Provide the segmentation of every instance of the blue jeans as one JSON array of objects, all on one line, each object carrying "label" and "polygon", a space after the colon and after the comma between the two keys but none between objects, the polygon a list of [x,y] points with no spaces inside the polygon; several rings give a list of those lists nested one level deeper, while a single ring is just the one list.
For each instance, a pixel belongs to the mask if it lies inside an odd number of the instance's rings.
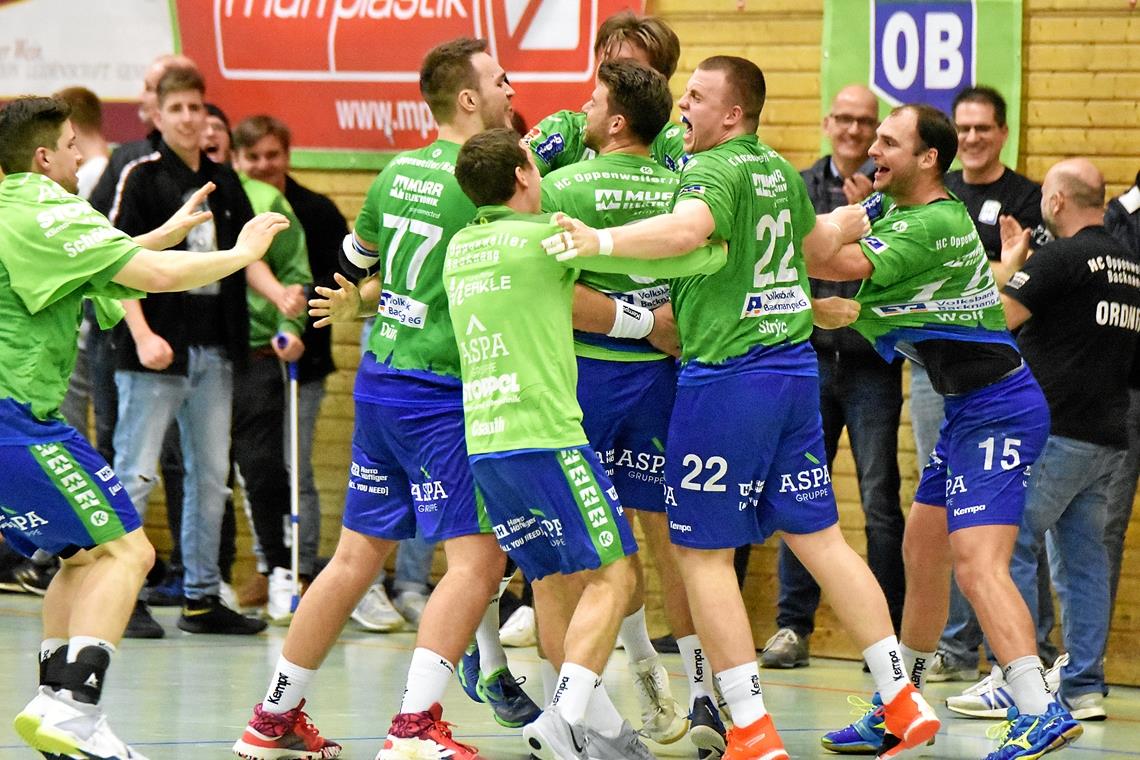
[{"label": "blue jeans", "polygon": [[[821,410],[825,449],[830,468],[836,455],[841,432],[846,426],[857,471],[861,501],[866,520],[867,560],[886,597],[895,629],[899,629],[905,593],[905,576],[902,558],[903,517],[899,501],[900,476],[897,462],[898,430],[902,402],[901,363],[887,364],[876,356],[853,360],[827,352],[819,352]],[[803,637],[814,630],[814,616],[820,600],[820,590],[812,576],[781,540],[778,558],[779,592],[777,622],[778,628],[790,628]]]},{"label": "blue jeans", "polygon": [[1131,518],[1140,470],[1140,389],[1131,389],[1129,410],[1127,419],[1128,439],[1128,449],[1119,467],[1112,477],[1108,493],[1108,517],[1105,530],[1105,543],[1108,554],[1110,578],[1110,595],[1112,606],[1110,610],[1114,608],[1119,579],[1126,532]]},{"label": "blue jeans", "polygon": [[1056,570],[1055,581],[1062,609],[1064,643],[1071,661],[1062,670],[1061,692],[1064,697],[1071,698],[1090,692],[1105,693],[1103,659],[1108,634],[1110,601],[1108,560],[1104,542],[1108,488],[1112,475],[1124,458],[1124,451],[1059,436],[1050,436],[1043,453],[1033,466],[1027,493],[1026,507],[1011,564],[1011,574],[1032,613],[1037,609],[1037,587],[1038,555],[1047,531],[1052,530]]},{"label": "blue jeans", "polygon": [[[325,391],[324,379],[298,384],[298,433],[300,512],[300,538],[299,555],[300,575],[310,577],[314,574],[319,548],[321,515],[319,493],[315,483],[312,461],[313,443],[316,424]],[[289,459],[291,448],[289,440],[290,428],[287,421],[285,425],[286,445],[286,468],[290,467]]]},{"label": "blue jeans", "polygon": [[924,367],[911,361],[910,406],[910,415],[916,450],[916,462],[920,476],[937,442],[941,426],[945,416],[943,398],[933,389],[927,372]]},{"label": "blue jeans", "polygon": [[229,466],[230,433],[233,380],[232,366],[220,348],[191,347],[186,377],[147,372],[117,371],[115,376],[119,399],[118,418],[114,434],[115,468],[137,510],[144,515],[148,498],[156,482],[159,456],[166,431],[173,418],[179,426],[185,473],[181,535],[185,596],[193,600],[218,593],[220,581],[218,558],[221,526],[229,490],[226,483]]}]

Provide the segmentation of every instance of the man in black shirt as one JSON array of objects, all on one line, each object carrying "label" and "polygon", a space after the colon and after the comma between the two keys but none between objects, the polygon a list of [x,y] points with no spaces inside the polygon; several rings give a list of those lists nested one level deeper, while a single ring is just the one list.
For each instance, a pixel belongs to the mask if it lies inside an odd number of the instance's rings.
[{"label": "man in black shirt", "polygon": [[[1140,326],[1140,263],[1103,228],[1104,179],[1094,165],[1083,158],[1058,162],[1045,176],[1042,215],[1056,241],[1040,248],[1008,282],[1001,295],[1011,330],[1023,325],[1017,340],[1048,401],[1051,417],[1050,437],[1030,476],[1026,506],[1010,571],[1030,610],[1036,610],[1038,553],[1047,530],[1052,529],[1057,565],[1056,584],[1062,607],[1064,642],[1071,661],[1061,670],[1061,700],[1078,719],[1105,718],[1103,658],[1109,623],[1109,569],[1103,538],[1107,509],[1107,488],[1127,445],[1128,379]],[[1003,258],[1009,263],[1027,254],[1029,233],[1012,220],[1003,219]]]}]

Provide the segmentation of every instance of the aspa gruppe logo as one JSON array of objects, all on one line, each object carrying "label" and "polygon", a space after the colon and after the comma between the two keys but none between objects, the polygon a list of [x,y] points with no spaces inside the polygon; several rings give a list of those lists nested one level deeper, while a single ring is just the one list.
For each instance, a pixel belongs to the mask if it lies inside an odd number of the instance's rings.
[{"label": "aspa gruppe logo", "polygon": [[870,0],[872,21],[871,84],[873,90],[892,105],[914,102],[928,103],[949,114],[955,93],[975,83],[976,13],[975,0],[944,0],[940,2],[924,2],[913,0]]}]

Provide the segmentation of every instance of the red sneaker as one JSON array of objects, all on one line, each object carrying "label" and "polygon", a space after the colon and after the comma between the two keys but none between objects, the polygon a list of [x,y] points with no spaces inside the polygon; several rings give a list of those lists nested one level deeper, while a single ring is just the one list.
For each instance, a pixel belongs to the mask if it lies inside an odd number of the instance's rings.
[{"label": "red sneaker", "polygon": [[884,718],[886,729],[882,746],[877,757],[883,759],[896,757],[914,747],[925,745],[934,738],[941,725],[933,710],[911,683],[907,685],[892,701],[884,705]]},{"label": "red sneaker", "polygon": [[321,737],[303,709],[305,703],[303,699],[299,705],[286,713],[280,714],[264,711],[260,703],[255,706],[253,716],[242,736],[232,748],[234,754],[247,760],[325,760],[338,757],[342,749],[341,745]]},{"label": "red sneaker", "polygon": [[427,711],[412,713],[402,713],[395,715],[386,740],[376,760],[418,760],[439,758],[449,760],[481,760],[477,748],[457,742],[452,736],[450,724],[441,720],[442,706],[437,702]]},{"label": "red sneaker", "polygon": [[775,728],[770,715],[767,714],[747,726],[730,728],[727,733],[727,745],[721,760],[788,760],[789,756]]}]

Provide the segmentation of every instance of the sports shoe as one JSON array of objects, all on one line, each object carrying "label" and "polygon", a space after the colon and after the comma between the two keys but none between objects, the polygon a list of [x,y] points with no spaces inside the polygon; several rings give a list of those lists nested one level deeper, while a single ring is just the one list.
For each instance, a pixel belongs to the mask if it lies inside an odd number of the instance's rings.
[{"label": "sports shoe", "polygon": [[898,756],[910,749],[928,743],[933,739],[942,724],[930,706],[914,686],[908,683],[892,700],[884,705],[883,717],[886,729],[877,757],[884,760]]},{"label": "sports shoe", "polygon": [[145,756],[129,747],[113,733],[100,706],[82,703],[56,692],[40,704],[43,710],[39,723],[30,738],[26,735],[29,724],[26,718],[29,706],[16,718],[16,728],[27,743],[45,755],[60,755],[72,757],[98,758],[102,760],[146,760]]},{"label": "sports shoe", "polygon": [[482,703],[483,699],[478,692],[478,687],[480,676],[480,657],[477,643],[472,643],[465,651],[456,671],[457,678],[462,688],[469,698],[478,703]]},{"label": "sports shoe", "polygon": [[745,727],[735,727],[729,730],[727,736],[727,744],[722,760],[788,760],[789,756],[774,726],[770,715],[767,714]]},{"label": "sports shoe", "polygon": [[13,574],[22,589],[27,592],[40,596],[44,596],[49,585],[59,568],[58,560],[45,565],[31,560],[14,570]]},{"label": "sports shoe", "polygon": [[500,641],[504,647],[526,647],[535,645],[537,641],[535,623],[535,614],[532,607],[525,605],[520,605],[500,628]]},{"label": "sports shoe", "polygon": [[712,698],[705,696],[697,699],[694,703],[689,716],[690,725],[689,736],[691,743],[698,748],[698,758],[704,758],[718,756],[724,752],[726,745],[726,730],[719,711]]},{"label": "sports shoe", "polygon": [[217,595],[210,595],[198,600],[186,599],[180,616],[177,622],[178,628],[188,633],[198,634],[253,635],[265,630],[267,623],[263,620],[244,616],[226,607]]},{"label": "sports shoe", "polygon": [[184,595],[183,575],[179,573],[168,574],[162,584],[145,590],[146,601],[151,607],[182,607]]},{"label": "sports shoe", "polygon": [[223,605],[232,610],[240,611],[240,603],[237,594],[231,584],[223,581],[219,584],[219,597]]},{"label": "sports shoe", "polygon": [[479,701],[486,702],[492,709],[496,722],[505,727],[518,728],[536,720],[542,711],[521,687],[526,678],[516,679],[505,666],[486,676],[479,674],[476,684],[476,691]]},{"label": "sports shoe", "polygon": [[1061,654],[1054,662],[1052,666],[1046,670],[1045,675],[1046,683],[1051,693],[1056,694],[1060,694],[1060,687],[1062,670],[1070,661],[1069,653]]},{"label": "sports shoe", "polygon": [[1107,715],[1103,701],[1103,695],[1099,692],[1087,692],[1072,698],[1062,698],[1062,704],[1077,720],[1102,721],[1107,719]]},{"label": "sports shoe", "polygon": [[370,587],[352,612],[351,617],[355,622],[366,630],[374,632],[388,632],[397,631],[403,628],[405,624],[405,620],[393,606],[386,593],[383,584],[377,583]]},{"label": "sports shoe", "polygon": [[854,708],[853,713],[861,716],[846,727],[828,733],[821,737],[821,745],[826,749],[835,753],[867,755],[877,754],[882,745],[886,727],[884,719],[884,709],[880,696],[876,691],[870,703],[855,695],[847,697],[848,703]]},{"label": "sports shoe", "polygon": [[655,760],[655,756],[642,741],[641,734],[633,729],[629,721],[623,721],[621,730],[617,737],[609,738],[587,727],[587,754],[590,760]]},{"label": "sports shoe", "polygon": [[938,650],[926,670],[925,680],[931,683],[953,681],[975,681],[979,676],[979,671],[975,662],[973,667],[963,664],[950,661],[947,654],[944,650]]},{"label": "sports shoe", "polygon": [[152,616],[146,603],[140,600],[136,604],[123,634],[124,638],[156,639],[165,637],[165,632],[161,625]]},{"label": "sports shoe", "polygon": [[267,615],[272,625],[286,626],[290,623],[294,611],[293,602],[293,574],[290,569],[282,567],[275,567],[269,577],[268,592]]},{"label": "sports shoe", "polygon": [[416,591],[407,590],[398,592],[393,602],[395,608],[412,629],[418,629],[419,623],[429,598],[427,594]]},{"label": "sports shoe", "polygon": [[781,628],[767,641],[761,653],[759,660],[760,668],[792,668],[810,665],[808,636],[801,637],[796,632],[789,628]]},{"label": "sports shoe", "polygon": [[568,724],[555,706],[543,711],[537,719],[524,727],[522,733],[528,749],[534,758],[541,760],[589,760],[588,752],[589,738],[585,729]]},{"label": "sports shoe", "polygon": [[383,747],[377,755],[376,760],[422,760],[426,758],[445,758],[449,760],[477,760],[479,756],[477,748],[457,742],[453,737],[450,724],[441,720],[442,708],[437,702],[429,710],[415,713],[402,713],[395,715]]},{"label": "sports shoe", "polygon": [[[55,691],[41,685],[33,698],[16,717],[14,721],[14,728],[23,740],[31,746],[35,747],[35,734],[41,724],[55,697]],[[68,760],[64,755],[40,750],[47,760]]]},{"label": "sports shoe", "polygon": [[985,760],[1013,760],[1017,758],[1035,759],[1075,741],[1083,732],[1083,728],[1062,705],[1055,701],[1050,704],[1045,713],[1038,715],[1019,715],[1016,708],[1010,708],[1007,722],[994,727],[986,733],[993,738],[999,738],[998,747],[987,756]]},{"label": "sports shoe", "polygon": [[242,736],[233,746],[232,751],[236,755],[247,760],[323,760],[339,757],[342,746],[320,736],[319,732],[303,709],[305,703],[303,699],[295,708],[281,714],[265,711],[260,703],[254,706],[253,715]]},{"label": "sports shoe", "polygon": [[[1007,689],[1002,669],[994,665],[990,675],[963,691],[960,695],[949,697],[946,701],[947,708],[958,714],[970,717],[1001,719],[1006,717],[1009,708],[1015,706],[1012,692]],[[1063,654],[1054,662],[1053,666],[1046,671],[1045,680],[1051,692],[1057,694],[1060,688],[1061,669],[1069,662],[1069,654]]]},{"label": "sports shoe", "polygon": [[688,732],[689,724],[687,717],[672,695],[667,671],[661,663],[659,655],[654,654],[650,657],[631,664],[641,714],[642,726],[641,733],[648,738],[660,744],[671,744],[681,739]]}]

